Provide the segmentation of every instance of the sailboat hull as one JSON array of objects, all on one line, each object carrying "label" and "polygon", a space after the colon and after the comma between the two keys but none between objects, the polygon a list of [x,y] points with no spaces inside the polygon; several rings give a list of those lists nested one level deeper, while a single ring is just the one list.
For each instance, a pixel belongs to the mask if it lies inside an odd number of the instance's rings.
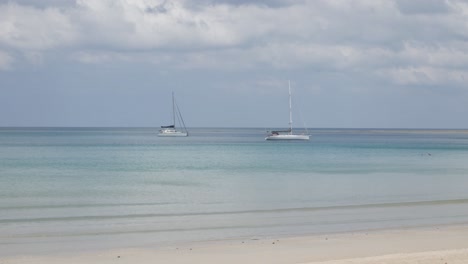
[{"label": "sailboat hull", "polygon": [[172,134],[164,133],[159,133],[158,136],[161,137],[186,137],[189,135],[186,133],[182,133],[182,132],[180,133],[170,133]]},{"label": "sailboat hull", "polygon": [[189,133],[185,132],[171,130],[169,131],[165,130],[161,130],[158,135],[160,137],[187,137]]},{"label": "sailboat hull", "polygon": [[265,138],[265,140],[309,140],[309,135],[300,135],[284,134],[281,134],[277,135],[270,135]]}]

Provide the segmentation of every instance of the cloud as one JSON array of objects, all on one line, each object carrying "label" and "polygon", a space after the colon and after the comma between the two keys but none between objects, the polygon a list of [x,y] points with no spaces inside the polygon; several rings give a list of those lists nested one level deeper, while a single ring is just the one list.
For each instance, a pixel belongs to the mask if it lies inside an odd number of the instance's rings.
[{"label": "cloud", "polygon": [[425,66],[419,67],[409,67],[389,69],[384,70],[382,73],[383,76],[391,77],[391,78],[396,84],[409,85],[428,85],[432,86],[437,85],[465,85],[468,78],[468,73],[464,70],[451,69],[431,67]]},{"label": "cloud", "polygon": [[60,46],[71,45],[76,42],[75,30],[72,25],[68,16],[63,12],[56,8],[52,8],[40,9],[28,6],[23,6],[12,3],[0,5],[0,45],[8,47],[19,51],[38,50],[47,50],[54,49]]},{"label": "cloud", "polygon": [[135,50],[151,50],[155,49],[186,50],[228,46],[240,44],[239,34],[235,33],[230,21],[223,19],[230,11],[230,7],[224,6],[213,6],[199,12],[195,12],[186,8],[182,1],[150,1],[151,5],[144,1],[102,1],[80,0],[74,14],[76,20],[80,20],[81,30],[81,36],[85,36],[85,44],[91,46],[105,46],[110,48],[130,51]]},{"label": "cloud", "polygon": [[243,70],[261,67],[280,69],[308,68],[351,73],[361,72],[381,78],[387,73],[389,78],[398,84],[419,83],[424,84],[445,81],[460,82],[460,72],[467,67],[465,42],[468,32],[466,22],[467,4],[457,0],[446,1],[432,0],[403,1],[371,0],[263,1],[205,0],[201,1],[175,0],[171,1],[155,0],[93,0],[61,1],[53,0],[41,1],[21,0],[0,5],[0,46],[17,54],[34,54],[33,58],[45,58],[59,50],[68,59],[79,63],[146,62],[174,69],[212,69]]},{"label": "cloud", "polygon": [[68,8],[74,6],[76,2],[76,0],[25,0],[18,0],[12,1],[10,0],[10,2],[14,2],[20,5],[37,7],[38,8],[59,7],[64,7]]},{"label": "cloud", "polygon": [[398,9],[401,12],[405,14],[430,14],[447,13],[450,9],[448,1],[442,0],[413,0],[409,1],[405,0],[396,0],[395,2]]}]

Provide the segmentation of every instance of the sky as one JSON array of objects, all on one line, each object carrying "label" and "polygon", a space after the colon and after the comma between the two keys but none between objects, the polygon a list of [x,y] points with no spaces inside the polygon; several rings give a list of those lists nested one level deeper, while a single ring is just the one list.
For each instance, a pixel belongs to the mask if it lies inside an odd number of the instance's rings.
[{"label": "sky", "polygon": [[295,127],[324,128],[468,128],[468,0],[250,0],[0,0],[0,126],[53,126],[156,127],[171,123],[171,93],[173,92],[188,127],[248,127],[271,128],[288,126],[288,79],[291,83],[293,106],[293,123]]}]

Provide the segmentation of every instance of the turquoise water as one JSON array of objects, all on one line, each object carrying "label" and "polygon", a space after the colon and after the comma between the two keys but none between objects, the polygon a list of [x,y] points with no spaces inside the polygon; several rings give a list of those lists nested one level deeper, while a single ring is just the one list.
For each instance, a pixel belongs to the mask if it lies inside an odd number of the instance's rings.
[{"label": "turquoise water", "polygon": [[310,142],[264,142],[265,129],[191,129],[191,136],[186,138],[159,138],[155,128],[0,128],[0,255],[36,253],[136,246],[160,246],[183,242],[223,239],[297,235],[399,227],[468,223],[468,130],[396,130],[314,129]]}]

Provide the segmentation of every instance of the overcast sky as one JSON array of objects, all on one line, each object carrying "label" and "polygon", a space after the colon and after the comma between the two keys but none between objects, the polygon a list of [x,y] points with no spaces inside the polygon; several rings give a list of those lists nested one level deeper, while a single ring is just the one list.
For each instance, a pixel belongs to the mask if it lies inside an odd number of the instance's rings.
[{"label": "overcast sky", "polygon": [[288,79],[293,89],[293,117],[295,126],[317,128],[327,127],[376,128],[468,128],[468,1],[456,0],[327,0],[296,1],[236,0],[0,0],[0,126],[158,126],[170,123],[171,109],[171,92],[174,92],[187,125],[194,127],[284,127],[288,125]]}]

